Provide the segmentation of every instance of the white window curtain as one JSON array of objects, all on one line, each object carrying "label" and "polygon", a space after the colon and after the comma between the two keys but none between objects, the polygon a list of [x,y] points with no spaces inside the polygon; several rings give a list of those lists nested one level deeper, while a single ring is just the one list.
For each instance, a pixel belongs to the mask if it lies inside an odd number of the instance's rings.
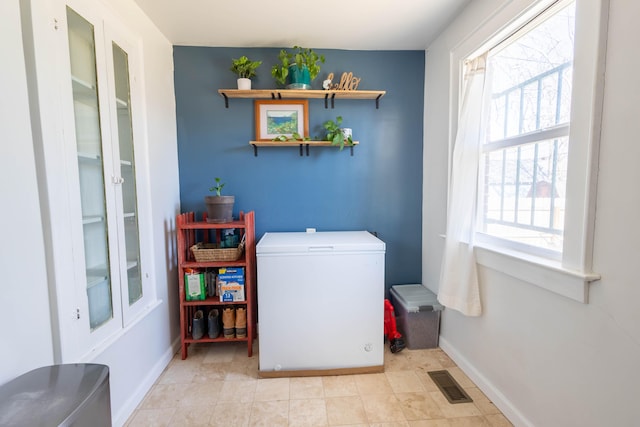
[{"label": "white window curtain", "polygon": [[446,307],[456,310],[467,316],[481,316],[482,310],[474,249],[474,241],[477,207],[479,162],[484,135],[485,123],[483,116],[489,90],[485,71],[487,53],[465,63],[462,103],[452,157],[447,218],[446,239],[438,295],[439,302]]}]

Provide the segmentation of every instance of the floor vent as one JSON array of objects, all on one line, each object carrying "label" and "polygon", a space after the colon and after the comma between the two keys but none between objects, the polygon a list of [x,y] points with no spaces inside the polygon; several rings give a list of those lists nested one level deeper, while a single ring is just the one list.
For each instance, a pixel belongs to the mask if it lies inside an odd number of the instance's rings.
[{"label": "floor vent", "polygon": [[464,403],[472,402],[473,401],[469,395],[462,389],[449,372],[445,370],[439,371],[430,371],[428,374],[440,390],[451,404]]}]

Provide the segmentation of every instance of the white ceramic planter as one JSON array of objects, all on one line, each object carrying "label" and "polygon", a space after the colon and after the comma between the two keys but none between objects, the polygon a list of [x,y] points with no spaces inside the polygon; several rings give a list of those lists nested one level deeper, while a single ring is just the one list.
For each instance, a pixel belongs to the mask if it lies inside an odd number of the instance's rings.
[{"label": "white ceramic planter", "polygon": [[247,78],[238,78],[237,81],[237,85],[239,90],[250,90],[251,88],[251,79]]}]

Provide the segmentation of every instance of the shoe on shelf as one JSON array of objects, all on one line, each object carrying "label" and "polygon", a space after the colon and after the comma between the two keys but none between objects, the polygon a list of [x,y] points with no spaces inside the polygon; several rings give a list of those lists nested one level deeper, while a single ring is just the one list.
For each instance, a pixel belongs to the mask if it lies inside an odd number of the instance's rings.
[{"label": "shoe on shelf", "polygon": [[220,333],[220,328],[219,324],[220,318],[218,309],[211,309],[208,314],[208,334],[209,338],[217,338]]},{"label": "shoe on shelf", "polygon": [[235,338],[235,308],[231,306],[232,307],[227,307],[223,308],[222,318],[223,328],[223,332],[224,338]]},{"label": "shoe on shelf", "polygon": [[198,310],[194,313],[194,317],[192,321],[192,337],[195,341],[201,339],[204,335],[205,326],[204,319],[204,315],[202,310]]},{"label": "shoe on shelf", "polygon": [[246,338],[247,334],[247,324],[246,307],[237,307],[236,310],[235,328],[236,332],[236,338]]}]

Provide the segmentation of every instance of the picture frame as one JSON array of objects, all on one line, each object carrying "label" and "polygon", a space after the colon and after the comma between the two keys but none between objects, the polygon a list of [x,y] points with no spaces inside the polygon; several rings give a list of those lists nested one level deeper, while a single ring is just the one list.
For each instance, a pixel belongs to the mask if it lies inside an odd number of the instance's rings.
[{"label": "picture frame", "polygon": [[308,112],[308,100],[254,100],[255,110],[256,141],[268,141],[282,135],[290,137],[296,132],[302,137],[309,137]]}]

